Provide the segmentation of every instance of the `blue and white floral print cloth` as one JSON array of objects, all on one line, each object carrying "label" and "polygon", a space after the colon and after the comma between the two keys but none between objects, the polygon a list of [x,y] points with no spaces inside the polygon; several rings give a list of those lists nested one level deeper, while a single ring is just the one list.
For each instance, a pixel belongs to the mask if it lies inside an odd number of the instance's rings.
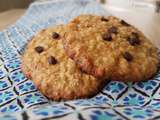
[{"label": "blue and white floral print cloth", "polygon": [[57,119],[80,120],[135,120],[139,120],[144,119],[149,120],[156,120],[160,119],[160,76],[159,71],[153,79],[145,82],[134,83],[130,83],[116,82],[110,81],[100,93],[94,97],[90,99],[83,99],[64,102],[58,102],[50,101],[37,90],[31,80],[28,80],[24,75],[20,69],[21,63],[21,55],[27,43],[32,37],[36,32],[51,25],[63,24],[66,23],[74,17],[80,14],[89,13],[101,15],[109,15],[109,13],[104,10],[95,0],[42,0],[31,4],[27,11],[15,24],[0,32],[0,114],[0,120],[17,120],[25,119],[23,120],[34,119],[32,120],[41,119]]}]

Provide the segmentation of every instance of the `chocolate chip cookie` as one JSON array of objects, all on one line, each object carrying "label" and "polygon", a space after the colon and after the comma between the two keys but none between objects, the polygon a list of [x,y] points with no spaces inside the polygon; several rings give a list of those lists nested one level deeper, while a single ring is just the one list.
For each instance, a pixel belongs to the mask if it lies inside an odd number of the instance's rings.
[{"label": "chocolate chip cookie", "polygon": [[22,70],[26,76],[32,80],[37,88],[38,89],[46,96],[51,99],[56,100],[67,100],[81,98],[85,98],[90,97],[96,94],[101,89],[103,85],[102,80],[98,80],[94,77],[83,72],[79,69],[76,66],[76,65],[73,60],[70,59],[65,53],[63,47],[62,41],[64,34],[65,30],[65,26],[61,25],[54,27],[43,30],[36,35],[28,44],[22,57]]},{"label": "chocolate chip cookie", "polygon": [[153,44],[145,37],[143,33],[133,26],[129,24],[125,21],[115,17],[111,16],[107,17],[92,15],[80,15],[71,21],[67,26],[67,33],[65,34],[65,38],[63,42],[65,50],[68,56],[73,59],[80,68],[87,73],[92,75],[98,78],[114,80],[121,81],[140,81],[148,79],[154,75],[157,71],[158,59],[157,50]]}]

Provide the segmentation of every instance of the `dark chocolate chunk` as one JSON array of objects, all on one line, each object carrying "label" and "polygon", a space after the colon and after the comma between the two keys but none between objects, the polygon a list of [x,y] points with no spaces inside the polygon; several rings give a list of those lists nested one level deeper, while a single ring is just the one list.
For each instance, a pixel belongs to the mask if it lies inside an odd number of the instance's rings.
[{"label": "dark chocolate chunk", "polygon": [[112,35],[110,33],[107,33],[103,34],[102,38],[103,36],[103,40],[110,41],[112,40]]},{"label": "dark chocolate chunk", "polygon": [[132,37],[130,38],[128,39],[130,40],[128,40],[130,44],[134,46],[135,45],[136,45],[140,44],[140,40],[138,38]]},{"label": "dark chocolate chunk", "polygon": [[103,21],[108,22],[109,20],[107,18],[103,17],[102,16],[101,21]]},{"label": "dark chocolate chunk", "polygon": [[113,33],[117,34],[118,32],[117,27],[114,27],[114,26],[108,29],[109,34],[110,33]]},{"label": "dark chocolate chunk", "polygon": [[60,36],[58,33],[54,32],[53,31],[52,38],[54,39],[58,39]]},{"label": "dark chocolate chunk", "polygon": [[126,60],[130,62],[131,61],[133,60],[133,56],[128,52],[125,52],[123,55],[123,56]]},{"label": "dark chocolate chunk", "polygon": [[132,36],[138,38],[139,38],[139,37],[138,33],[134,32],[132,32]]},{"label": "dark chocolate chunk", "polygon": [[131,25],[126,22],[127,21],[122,20],[121,19],[121,24],[126,26],[130,26]]},{"label": "dark chocolate chunk", "polygon": [[48,59],[48,63],[51,65],[53,65],[57,63],[57,60],[52,56],[51,55]]},{"label": "dark chocolate chunk", "polygon": [[47,29],[42,29],[41,32],[45,32],[46,30]]},{"label": "dark chocolate chunk", "polygon": [[134,46],[135,45],[136,45],[140,44],[139,35],[136,33],[132,33],[132,34],[128,39],[129,43]]},{"label": "dark chocolate chunk", "polygon": [[37,46],[35,49],[36,52],[38,53],[42,53],[44,50],[44,48],[40,46]]}]

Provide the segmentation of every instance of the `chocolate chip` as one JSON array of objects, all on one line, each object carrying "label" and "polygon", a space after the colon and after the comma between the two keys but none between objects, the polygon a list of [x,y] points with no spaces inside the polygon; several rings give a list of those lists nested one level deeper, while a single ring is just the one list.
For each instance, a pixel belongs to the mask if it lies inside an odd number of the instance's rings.
[{"label": "chocolate chip", "polygon": [[44,50],[44,48],[40,46],[37,46],[35,49],[36,52],[38,53],[42,53]]},{"label": "chocolate chip", "polygon": [[117,27],[114,27],[114,26],[108,29],[109,34],[110,33],[114,33],[117,34],[118,32],[117,31]]},{"label": "chocolate chip", "polygon": [[130,44],[134,46],[135,45],[141,44],[140,43],[139,39],[132,37],[130,38],[128,39],[130,40],[128,40]]},{"label": "chocolate chip", "polygon": [[43,32],[44,32],[47,30],[45,29],[40,30]]},{"label": "chocolate chip", "polygon": [[132,62],[133,57],[129,52],[125,52],[123,55],[123,56],[126,60],[130,62],[131,60]]},{"label": "chocolate chip", "polygon": [[48,63],[51,65],[53,65],[57,63],[57,60],[52,56],[51,55],[48,59]]},{"label": "chocolate chip", "polygon": [[52,38],[54,39],[58,39],[60,36],[58,33],[54,32],[53,31]]},{"label": "chocolate chip", "polygon": [[126,22],[127,21],[122,20],[121,19],[121,24],[126,26],[130,26],[131,25]]},{"label": "chocolate chip", "polygon": [[103,17],[102,16],[101,21],[103,21],[108,22],[109,20],[107,18]]},{"label": "chocolate chip", "polygon": [[112,40],[112,35],[110,33],[107,33],[103,34],[102,38],[103,36],[103,40],[110,41]]},{"label": "chocolate chip", "polygon": [[139,37],[138,33],[134,32],[132,32],[132,36],[135,37],[139,38]]},{"label": "chocolate chip", "polygon": [[129,43],[134,46],[135,45],[136,45],[140,44],[139,35],[136,33],[132,33],[132,34],[128,39]]}]

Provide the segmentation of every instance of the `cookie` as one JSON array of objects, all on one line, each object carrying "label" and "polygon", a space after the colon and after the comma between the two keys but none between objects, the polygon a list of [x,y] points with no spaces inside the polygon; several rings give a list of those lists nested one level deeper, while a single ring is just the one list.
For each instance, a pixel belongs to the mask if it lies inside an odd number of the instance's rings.
[{"label": "cookie", "polygon": [[80,15],[71,21],[67,26],[67,33],[65,34],[65,38],[63,42],[65,50],[68,56],[73,59],[80,68],[87,73],[92,75],[98,78],[114,80],[121,81],[140,81],[148,79],[154,75],[157,71],[158,59],[157,50],[153,44],[135,27],[120,19],[112,16],[107,17],[92,15]]},{"label": "cookie", "polygon": [[28,44],[22,57],[22,70],[26,76],[30,78],[34,83],[38,90],[39,90],[47,97],[51,99],[59,101],[60,100],[66,100],[91,97],[98,93],[101,88],[103,87],[103,83],[102,80],[98,80],[94,77],[83,72],[79,69],[77,67],[74,61],[69,58],[65,53],[63,47],[62,41],[64,34],[65,30],[65,26],[61,25],[55,27],[46,29],[47,30],[43,30],[36,35]]}]

